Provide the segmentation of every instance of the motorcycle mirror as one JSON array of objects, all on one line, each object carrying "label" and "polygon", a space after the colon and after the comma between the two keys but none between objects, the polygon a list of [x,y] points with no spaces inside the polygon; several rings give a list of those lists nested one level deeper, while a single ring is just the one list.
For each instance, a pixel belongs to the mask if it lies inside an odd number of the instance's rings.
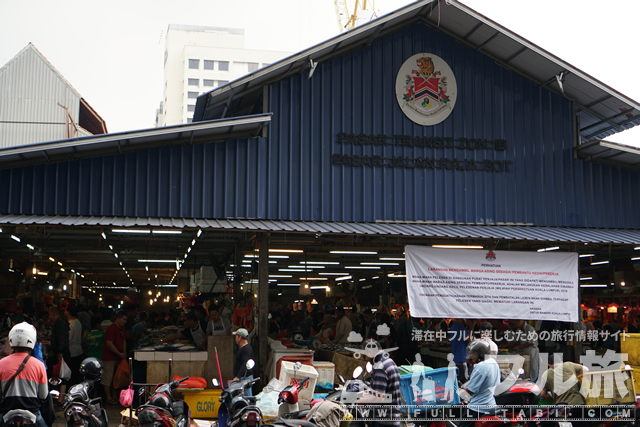
[{"label": "motorcycle mirror", "polygon": [[297,362],[295,362],[294,366],[294,370],[296,370],[296,371],[301,369],[302,365],[298,360]]},{"label": "motorcycle mirror", "polygon": [[372,364],[369,362],[367,362],[366,367],[367,372],[370,373],[372,372]]},{"label": "motorcycle mirror", "polygon": [[62,383],[62,379],[61,378],[53,377],[49,379],[49,383],[52,385],[57,386],[61,384]]},{"label": "motorcycle mirror", "polygon": [[138,391],[138,395],[140,396],[144,394],[145,392],[145,390],[142,386]]},{"label": "motorcycle mirror", "polygon": [[520,368],[518,372],[520,374],[518,375],[523,375],[525,372],[523,368]]},{"label": "motorcycle mirror", "polygon": [[354,379],[359,377],[362,373],[363,372],[363,368],[361,366],[357,366],[354,370],[352,376]]},{"label": "motorcycle mirror", "polygon": [[248,370],[253,369],[253,368],[255,365],[255,361],[253,359],[249,359],[246,363],[246,369]]},{"label": "motorcycle mirror", "polygon": [[212,381],[213,386],[218,387],[220,384],[217,378],[213,378]]},{"label": "motorcycle mirror", "polygon": [[339,374],[337,375],[340,381],[344,384],[346,382],[344,378],[341,374]]}]

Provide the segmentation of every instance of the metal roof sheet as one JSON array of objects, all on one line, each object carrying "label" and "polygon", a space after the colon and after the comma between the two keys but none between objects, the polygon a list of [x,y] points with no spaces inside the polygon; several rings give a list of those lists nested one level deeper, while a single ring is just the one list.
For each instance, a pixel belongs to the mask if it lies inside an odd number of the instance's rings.
[{"label": "metal roof sheet", "polygon": [[416,2],[273,64],[200,96],[197,102],[194,120],[201,120],[247,114],[252,110],[261,97],[263,87],[298,73],[308,72],[316,62],[320,67],[323,63],[346,53],[356,50],[403,28],[416,23],[426,24],[452,37],[461,43],[490,57],[498,64],[528,78],[556,93],[566,96],[575,102],[580,120],[580,133],[583,141],[589,141],[595,138],[601,139],[640,124],[640,104],[532,43],[455,0],[445,2],[424,0]]},{"label": "metal roof sheet", "polygon": [[386,235],[416,237],[440,237],[466,239],[491,239],[560,242],[611,244],[626,244],[633,245],[640,244],[640,230],[597,229],[581,228],[540,227],[518,225],[508,225],[490,226],[414,223],[357,223],[333,222],[277,221],[250,219],[232,219],[218,220],[212,219],[121,217],[25,215],[0,215],[0,225],[52,225],[75,226],[149,227],[218,229],[248,231],[288,232],[369,235]]},{"label": "metal roof sheet", "polygon": [[24,166],[74,160],[82,158],[125,153],[149,147],[182,145],[217,142],[232,139],[256,137],[264,126],[271,120],[271,113],[252,116],[179,125],[68,139],[0,149],[0,169],[14,168]]},{"label": "metal roof sheet", "polygon": [[593,140],[576,147],[578,157],[584,160],[610,165],[627,168],[640,171],[640,149],[635,147],[625,145],[601,140]]}]

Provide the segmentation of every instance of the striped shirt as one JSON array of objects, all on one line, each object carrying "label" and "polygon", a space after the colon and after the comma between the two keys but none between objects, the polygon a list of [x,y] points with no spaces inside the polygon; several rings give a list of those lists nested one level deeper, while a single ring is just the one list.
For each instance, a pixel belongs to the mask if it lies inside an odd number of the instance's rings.
[{"label": "striped shirt", "polygon": [[[384,393],[392,396],[391,405],[402,405],[400,389],[400,374],[396,363],[389,357],[384,357],[384,353],[380,352],[374,357],[373,364],[373,369],[371,383],[371,387],[374,391]],[[392,408],[391,413],[393,418],[400,418],[400,408]],[[399,422],[380,422],[383,424],[398,426]]]},{"label": "striped shirt", "polygon": [[[3,414],[14,409],[25,409],[35,412],[40,410],[41,402],[48,397],[48,390],[47,377],[44,364],[35,357],[30,357],[24,368],[15,379],[12,384],[6,392],[5,399],[0,402],[0,413]],[[0,384],[1,390],[4,390],[8,382],[16,372],[26,356],[26,353],[14,353],[0,360]]]}]

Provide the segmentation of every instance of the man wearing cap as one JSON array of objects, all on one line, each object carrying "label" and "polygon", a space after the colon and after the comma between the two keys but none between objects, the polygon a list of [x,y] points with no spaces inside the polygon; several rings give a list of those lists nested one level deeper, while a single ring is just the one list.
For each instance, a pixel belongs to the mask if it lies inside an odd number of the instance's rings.
[{"label": "man wearing cap", "polygon": [[[242,327],[233,333],[235,341],[239,348],[234,360],[233,373],[234,377],[233,380],[246,379],[253,379],[252,370],[245,367],[248,360],[253,358],[253,351],[247,340],[249,334],[247,330]],[[252,394],[251,389],[247,389],[244,395],[251,396]]]}]

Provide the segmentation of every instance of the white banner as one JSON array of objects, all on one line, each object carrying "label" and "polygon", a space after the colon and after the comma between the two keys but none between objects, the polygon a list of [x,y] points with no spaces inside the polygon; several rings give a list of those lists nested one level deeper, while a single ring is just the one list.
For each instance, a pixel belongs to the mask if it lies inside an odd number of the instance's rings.
[{"label": "white banner", "polygon": [[405,250],[407,290],[412,317],[443,318],[479,318],[539,320],[578,321],[578,280],[578,253],[554,252],[539,253],[534,252],[446,249],[408,245]]}]

